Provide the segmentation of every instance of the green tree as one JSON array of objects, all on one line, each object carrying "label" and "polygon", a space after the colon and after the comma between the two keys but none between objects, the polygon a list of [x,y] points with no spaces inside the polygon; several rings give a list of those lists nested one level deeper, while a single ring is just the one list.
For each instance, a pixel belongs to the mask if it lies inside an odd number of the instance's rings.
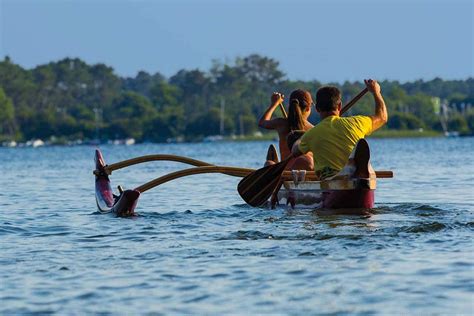
[{"label": "green tree", "polygon": [[245,114],[247,115],[243,115],[239,116],[239,122],[235,125],[239,126],[239,134],[245,134],[243,135],[251,134],[255,133],[258,130],[257,119],[253,114]]},{"label": "green tree", "polygon": [[176,93],[177,97],[176,100],[183,108],[183,116],[186,124],[194,119],[203,113],[208,111],[210,107],[209,97],[211,81],[207,74],[198,70],[193,70],[189,71],[181,70],[178,73],[170,78],[169,83],[180,91],[180,93]]},{"label": "green tree", "polygon": [[[194,120],[189,123],[186,128],[186,134],[191,136],[192,138],[205,136],[216,135],[220,135],[220,129],[221,115],[220,111],[216,108],[211,108],[208,113],[203,113]],[[235,130],[235,122],[227,115],[224,120],[225,133],[229,134],[230,132]]]},{"label": "green tree", "polygon": [[448,130],[451,131],[457,131],[461,133],[469,133],[469,128],[468,123],[465,118],[462,115],[458,114],[450,118],[448,122]]},{"label": "green tree", "polygon": [[469,129],[471,133],[474,133],[474,113],[469,113],[466,117],[466,121]]},{"label": "green tree", "polygon": [[152,120],[148,122],[146,126],[144,138],[152,141],[163,142],[169,139],[176,138],[183,135],[184,129],[184,112],[182,107],[176,107],[175,109],[168,107]]},{"label": "green tree", "polygon": [[[0,115],[0,134],[12,135],[18,139],[43,138],[52,136],[81,137],[95,137],[96,117],[94,111],[101,110],[103,115],[100,125],[104,137],[132,137],[160,141],[181,136],[189,138],[220,134],[221,109],[224,109],[224,134],[253,133],[257,128],[256,121],[268,105],[272,91],[282,91],[288,97],[293,89],[307,89],[315,96],[316,90],[323,84],[318,81],[298,81],[286,79],[284,72],[280,70],[278,60],[254,54],[237,58],[229,63],[215,61],[209,71],[193,70],[181,70],[168,80],[159,73],[151,74],[141,71],[133,78],[119,78],[112,68],[104,64],[90,65],[77,58],[68,58],[26,69],[16,64],[7,56],[0,63],[0,85],[5,96],[1,96]],[[437,78],[429,81],[420,80],[406,83],[384,80],[381,84],[389,112],[389,129],[409,129],[423,127],[442,129],[434,108],[433,99],[448,102],[450,111],[449,128],[461,131],[474,130],[471,107],[474,102],[474,79],[458,80],[444,80]],[[346,82],[340,84],[330,82],[341,89],[344,104],[364,87],[363,82]],[[374,113],[374,100],[368,94],[350,110],[349,115]],[[314,110],[310,120],[317,122],[317,115]]]},{"label": "green tree", "polygon": [[145,97],[134,92],[124,92],[111,103],[114,110],[109,112],[104,116],[107,122],[109,122],[109,126],[106,130],[106,135],[110,138],[122,138],[131,137],[142,140],[145,126],[157,116],[157,112],[150,101]]},{"label": "green tree", "polygon": [[285,75],[279,68],[279,62],[273,59],[266,57],[261,56],[257,54],[253,54],[246,57],[236,59],[236,69],[246,77],[252,84],[258,83],[269,86],[275,86],[279,84],[282,80]]},{"label": "green tree", "polygon": [[2,139],[5,135],[11,138],[15,135],[15,113],[12,100],[6,96],[4,91],[0,86],[0,136]]},{"label": "green tree", "polygon": [[164,76],[159,73],[155,73],[154,75],[150,75],[150,74],[144,71],[139,71],[135,78],[126,78],[122,80],[122,86],[124,90],[129,90],[143,95],[149,98],[151,97],[151,89],[157,84],[161,82],[165,82],[166,80]]},{"label": "green tree", "polygon": [[409,96],[406,100],[406,105],[408,109],[409,113],[411,113],[417,117],[423,120],[427,125],[431,126],[435,123],[438,122],[438,118],[436,116],[434,112],[434,106],[432,98],[430,96],[422,94],[423,93],[418,93],[417,95]]},{"label": "green tree", "polygon": [[178,99],[181,93],[179,88],[166,82],[160,82],[155,85],[151,90],[151,100],[159,112],[167,107],[173,107],[178,105]]},{"label": "green tree", "polygon": [[415,129],[424,128],[425,126],[422,120],[410,113],[408,113],[394,112],[389,115],[389,120],[387,124],[387,127],[391,129],[395,129],[402,130],[408,129],[412,130]]}]

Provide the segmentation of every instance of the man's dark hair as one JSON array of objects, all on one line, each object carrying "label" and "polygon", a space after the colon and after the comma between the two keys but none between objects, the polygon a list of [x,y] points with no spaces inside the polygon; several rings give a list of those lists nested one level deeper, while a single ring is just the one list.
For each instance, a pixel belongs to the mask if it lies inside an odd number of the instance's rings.
[{"label": "man's dark hair", "polygon": [[341,93],[339,89],[333,86],[325,86],[318,89],[316,96],[316,108],[320,111],[324,112],[336,110],[339,102],[341,99]]}]

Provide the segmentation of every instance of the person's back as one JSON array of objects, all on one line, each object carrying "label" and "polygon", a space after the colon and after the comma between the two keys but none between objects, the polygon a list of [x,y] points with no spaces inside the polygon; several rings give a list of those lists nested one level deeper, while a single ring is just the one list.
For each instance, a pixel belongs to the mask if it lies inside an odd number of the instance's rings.
[{"label": "person's back", "polygon": [[326,168],[336,171],[340,170],[344,167],[351,152],[358,140],[370,134],[372,127],[372,122],[369,116],[357,116],[345,118],[337,116],[329,116],[323,120],[313,128],[306,133],[300,144],[300,148],[313,152],[314,166],[315,170],[323,171]]},{"label": "person's back", "polygon": [[293,155],[298,156],[303,153],[312,152],[314,161],[314,170],[320,173],[323,178],[325,178],[333,175],[343,168],[346,163],[351,152],[358,141],[385,124],[387,120],[387,113],[384,101],[380,92],[380,87],[376,81],[368,80],[366,84],[369,90],[373,93],[376,105],[375,115],[371,116],[361,116],[363,115],[341,118],[339,115],[341,108],[341,93],[336,87],[323,87],[318,90],[316,100],[316,107],[321,117],[321,122],[304,134],[300,141],[293,148]]},{"label": "person's back", "polygon": [[[283,160],[287,158],[291,153],[291,147],[288,146],[288,136],[296,131],[306,131],[312,128],[314,126],[307,120],[311,112],[311,108],[313,101],[310,92],[299,89],[294,91],[290,94],[288,117],[286,118],[280,118],[270,119],[277,106],[282,104],[284,97],[282,94],[275,92],[272,96],[270,105],[262,116],[259,121],[259,126],[266,129],[277,130],[279,137],[279,146],[281,158]],[[290,162],[287,166],[289,170],[294,166],[301,169],[311,170],[313,165],[312,161],[312,157],[309,155]]]}]

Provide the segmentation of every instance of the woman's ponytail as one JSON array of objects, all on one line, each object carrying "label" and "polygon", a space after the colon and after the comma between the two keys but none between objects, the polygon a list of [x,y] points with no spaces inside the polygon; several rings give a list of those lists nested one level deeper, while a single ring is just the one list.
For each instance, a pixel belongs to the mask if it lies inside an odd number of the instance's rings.
[{"label": "woman's ponytail", "polygon": [[311,96],[309,92],[304,90],[299,89],[292,92],[290,96],[289,106],[288,121],[289,128],[290,132],[297,130],[305,130],[305,120],[302,113],[305,109],[309,107],[312,101]]}]

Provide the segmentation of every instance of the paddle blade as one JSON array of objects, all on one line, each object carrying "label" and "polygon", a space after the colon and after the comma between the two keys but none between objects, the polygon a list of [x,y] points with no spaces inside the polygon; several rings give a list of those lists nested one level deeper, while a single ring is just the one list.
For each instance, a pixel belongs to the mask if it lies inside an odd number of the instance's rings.
[{"label": "paddle blade", "polygon": [[270,197],[278,185],[283,172],[290,159],[288,158],[279,163],[262,168],[255,171],[243,178],[239,183],[237,188],[240,195],[245,202],[250,205],[256,207],[263,205]]}]

